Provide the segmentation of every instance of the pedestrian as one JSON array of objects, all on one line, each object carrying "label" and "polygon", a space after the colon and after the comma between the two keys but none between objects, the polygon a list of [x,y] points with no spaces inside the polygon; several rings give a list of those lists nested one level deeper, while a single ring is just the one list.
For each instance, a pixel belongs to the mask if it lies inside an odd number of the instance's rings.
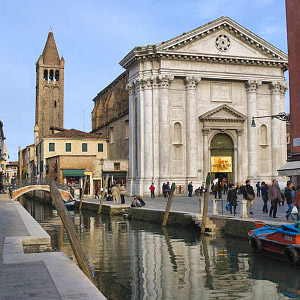
[{"label": "pedestrian", "polygon": [[227,194],[228,192],[228,188],[229,186],[227,180],[225,180],[224,183],[223,187],[224,191],[224,194]]},{"label": "pedestrian", "polygon": [[272,212],[273,214],[273,218],[279,218],[275,215],[277,214],[277,206],[279,202],[281,199],[281,193],[279,188],[277,184],[277,180],[275,179],[274,178],[272,184],[269,189],[268,194],[269,201],[271,201],[271,206],[269,214],[270,217],[272,217]]},{"label": "pedestrian", "polygon": [[154,199],[155,199],[155,187],[153,182],[150,187],[149,188],[149,189],[151,193],[151,198]]},{"label": "pedestrian", "polygon": [[125,199],[126,189],[125,185],[121,184],[120,189],[121,204],[125,204]]},{"label": "pedestrian", "polygon": [[165,183],[164,182],[162,188],[164,197],[167,198],[167,187]]},{"label": "pedestrian", "polygon": [[264,181],[261,184],[261,194],[263,201],[263,209],[262,211],[266,213],[268,213],[267,202],[268,204],[268,188]]},{"label": "pedestrian", "polygon": [[260,197],[261,193],[261,187],[260,182],[257,182],[256,186],[257,192],[257,197]]},{"label": "pedestrian", "polygon": [[192,197],[193,190],[193,186],[191,181],[188,185],[188,197]]},{"label": "pedestrian", "polygon": [[99,200],[99,195],[98,194],[99,190],[97,184],[95,187],[95,199],[98,198]]},{"label": "pedestrian", "polygon": [[293,210],[294,205],[292,197],[291,192],[293,189],[293,183],[290,181],[287,182],[287,187],[285,189],[284,193],[287,204],[289,208],[287,213],[286,216],[287,220],[289,220],[289,216],[291,216],[291,219],[294,220],[294,217],[292,213],[292,208]]},{"label": "pedestrian", "polygon": [[170,186],[169,182],[167,182],[166,189],[167,196],[169,197],[170,193]]},{"label": "pedestrian", "polygon": [[115,185],[111,188],[111,192],[114,204],[118,204],[119,202],[119,190],[117,186]]},{"label": "pedestrian", "polygon": [[211,188],[213,194],[215,199],[217,199],[217,183],[214,183]]},{"label": "pedestrian", "polygon": [[222,199],[222,188],[221,181],[219,178],[217,185],[217,187],[218,199]]},{"label": "pedestrian", "polygon": [[234,217],[236,214],[237,200],[237,196],[236,192],[235,187],[231,182],[229,185],[229,189],[227,195],[227,199],[228,203],[230,203],[231,207],[230,212],[232,215],[232,208],[234,211]]},{"label": "pedestrian", "polygon": [[294,199],[294,203],[297,208],[298,212],[297,217],[297,221],[299,221],[300,219],[300,186],[298,185],[296,189]]},{"label": "pedestrian", "polygon": [[250,214],[253,215],[253,203],[255,198],[255,194],[252,186],[251,185],[250,180],[246,180],[245,185],[243,189],[243,197],[246,201],[247,199],[247,208],[249,204],[250,206]]}]

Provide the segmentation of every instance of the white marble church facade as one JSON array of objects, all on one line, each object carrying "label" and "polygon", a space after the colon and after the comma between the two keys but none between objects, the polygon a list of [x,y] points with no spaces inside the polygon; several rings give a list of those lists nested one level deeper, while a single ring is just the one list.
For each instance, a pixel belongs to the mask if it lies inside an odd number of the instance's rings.
[{"label": "white marble church facade", "polygon": [[[252,182],[265,180],[269,182],[278,175],[277,170],[286,162],[286,124],[278,119],[264,118],[255,119],[256,127],[251,127],[252,117],[275,115],[285,111],[285,95],[286,87],[284,73],[287,69],[288,58],[286,54],[229,18],[222,17],[214,21],[166,42],[152,46],[134,48],[120,63],[129,73],[128,85],[129,99],[129,153],[128,194],[148,195],[151,182],[155,182],[156,191],[161,191],[161,187],[164,182],[174,182],[178,185],[186,185],[191,180],[196,188],[204,182],[208,172],[212,171],[211,158],[214,149],[211,142],[222,143],[215,140],[216,136],[226,135],[232,143],[232,147],[225,149],[232,159],[231,181],[236,182],[251,178]],[[221,146],[217,151],[223,151]],[[217,152],[221,157],[223,152]]]}]

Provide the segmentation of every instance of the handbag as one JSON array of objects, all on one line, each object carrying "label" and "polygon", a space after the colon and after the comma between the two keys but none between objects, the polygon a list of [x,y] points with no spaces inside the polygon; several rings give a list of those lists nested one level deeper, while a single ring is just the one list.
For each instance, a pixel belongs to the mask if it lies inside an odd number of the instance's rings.
[{"label": "handbag", "polygon": [[292,210],[291,213],[294,214],[298,214],[298,210],[296,206],[294,205]]},{"label": "handbag", "polygon": [[247,199],[251,201],[254,200],[254,196],[251,194],[247,193]]},{"label": "handbag", "polygon": [[231,204],[229,203],[227,203],[226,207],[225,207],[227,211],[231,211]]}]

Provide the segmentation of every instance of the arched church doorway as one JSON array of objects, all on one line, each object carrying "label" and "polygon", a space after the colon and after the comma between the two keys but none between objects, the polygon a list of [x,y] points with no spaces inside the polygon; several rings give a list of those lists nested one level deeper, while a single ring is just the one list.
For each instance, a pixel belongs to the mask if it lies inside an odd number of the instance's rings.
[{"label": "arched church doorway", "polygon": [[220,178],[222,181],[225,177],[230,184],[230,182],[234,183],[234,168],[233,164],[234,160],[234,144],[232,138],[228,135],[224,133],[217,133],[213,138],[210,145],[211,163],[211,167],[212,179]]}]

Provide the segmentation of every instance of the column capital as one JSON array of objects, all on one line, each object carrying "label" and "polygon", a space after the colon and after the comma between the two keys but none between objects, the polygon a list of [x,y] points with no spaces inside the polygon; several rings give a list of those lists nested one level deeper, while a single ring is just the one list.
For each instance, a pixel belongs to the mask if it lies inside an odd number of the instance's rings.
[{"label": "column capital", "polygon": [[152,89],[153,79],[152,75],[151,77],[145,77],[143,80],[144,85],[144,89]]},{"label": "column capital", "polygon": [[204,136],[208,136],[210,130],[211,129],[206,128],[202,129],[202,131]]},{"label": "column capital", "polygon": [[186,89],[195,89],[197,85],[201,80],[200,76],[198,79],[198,77],[186,76],[186,78],[184,80],[186,87]]},{"label": "column capital", "polygon": [[135,88],[136,92],[140,92],[139,91],[144,89],[145,85],[145,82],[143,78],[141,76],[140,78],[136,78],[134,81]]},{"label": "column capital", "polygon": [[269,83],[269,87],[271,94],[285,94],[286,90],[288,89],[288,85],[284,82],[277,81],[279,82],[273,82]]},{"label": "column capital", "polygon": [[152,79],[153,88],[159,88],[161,85],[161,81],[159,77],[160,76],[153,76]]},{"label": "column capital", "polygon": [[174,76],[170,75],[160,75],[157,77],[160,83],[161,88],[169,88],[169,87],[171,83],[174,79]]},{"label": "column capital", "polygon": [[133,94],[134,94],[135,88],[135,84],[133,82],[129,82],[126,86],[126,90],[128,91],[129,96]]},{"label": "column capital", "polygon": [[246,92],[249,93],[253,93],[257,91],[258,87],[258,86],[262,84],[262,81],[256,80],[249,80],[245,82]]},{"label": "column capital", "polygon": [[243,133],[243,129],[237,129],[236,132],[237,132],[237,136],[241,136]]}]

